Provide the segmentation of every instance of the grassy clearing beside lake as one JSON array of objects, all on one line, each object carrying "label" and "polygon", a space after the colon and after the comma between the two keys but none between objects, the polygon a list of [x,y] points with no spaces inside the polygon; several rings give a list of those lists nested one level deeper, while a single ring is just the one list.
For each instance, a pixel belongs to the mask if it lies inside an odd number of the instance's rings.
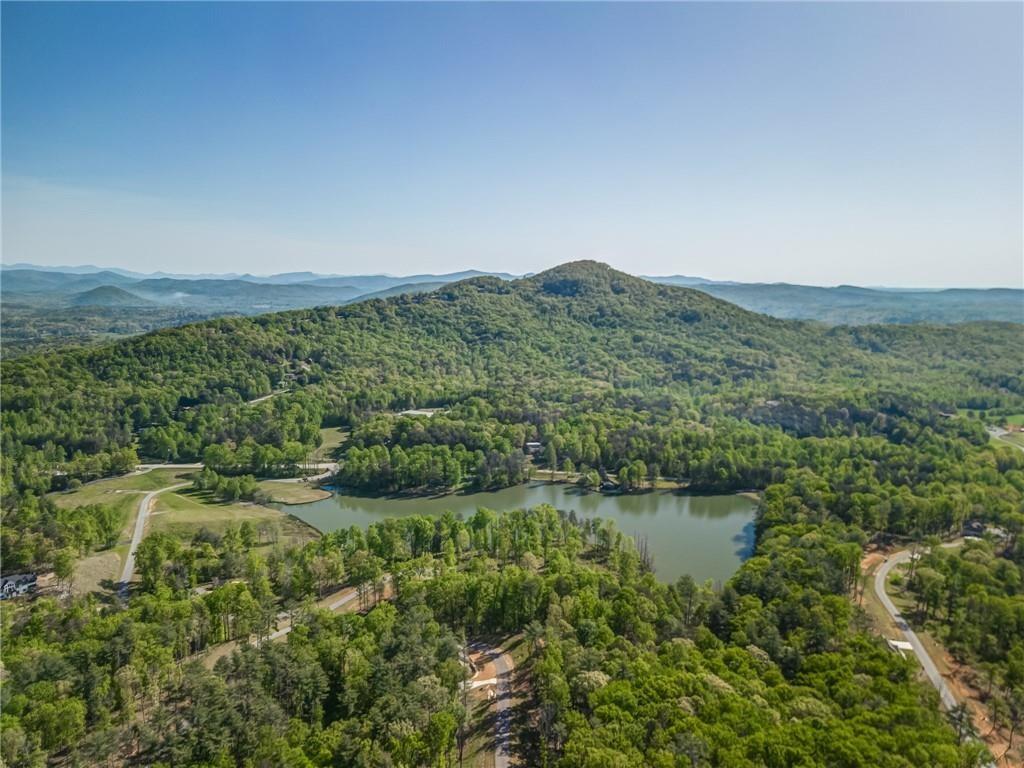
[{"label": "grassy clearing beside lake", "polygon": [[1019,446],[1024,447],[1024,433],[1018,433],[1008,433],[1000,438],[1002,441],[1011,443]]},{"label": "grassy clearing beside lake", "polygon": [[990,444],[998,446],[1004,446],[1008,444],[1024,447],[1024,433],[1015,432],[998,435],[990,435]]},{"label": "grassy clearing beside lake", "polygon": [[272,502],[289,505],[308,503],[330,497],[330,492],[299,482],[293,482],[268,480],[259,482],[260,488],[269,494]]},{"label": "grassy clearing beside lake", "polygon": [[300,542],[315,538],[316,531],[294,518],[276,509],[248,502],[221,502],[214,499],[210,493],[185,489],[177,492],[164,494],[157,498],[150,519],[149,532],[164,532],[189,540],[202,528],[221,533],[230,525],[238,525],[248,520],[256,529],[277,527],[282,540]]}]

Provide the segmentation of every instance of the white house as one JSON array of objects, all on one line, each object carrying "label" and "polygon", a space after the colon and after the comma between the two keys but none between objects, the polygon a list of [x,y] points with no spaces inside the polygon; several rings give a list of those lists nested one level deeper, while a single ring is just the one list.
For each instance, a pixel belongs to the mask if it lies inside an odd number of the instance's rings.
[{"label": "white house", "polygon": [[14,574],[12,575],[0,577],[0,600],[4,600],[26,595],[36,590],[36,586],[37,578],[36,574]]}]

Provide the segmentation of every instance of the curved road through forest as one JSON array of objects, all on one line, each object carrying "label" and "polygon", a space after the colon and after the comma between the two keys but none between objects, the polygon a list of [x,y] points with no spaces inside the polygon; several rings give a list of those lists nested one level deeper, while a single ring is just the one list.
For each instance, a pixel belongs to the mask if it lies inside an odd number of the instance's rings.
[{"label": "curved road through forest", "polygon": [[[875,574],[874,587],[880,601],[912,647],[928,678],[939,693],[944,708],[949,711],[957,707],[957,701],[919,638],[904,619],[888,595],[886,589],[887,578],[891,569],[898,564],[910,562],[911,550],[902,550],[889,556]],[[955,546],[955,543],[943,544],[944,547]]]}]

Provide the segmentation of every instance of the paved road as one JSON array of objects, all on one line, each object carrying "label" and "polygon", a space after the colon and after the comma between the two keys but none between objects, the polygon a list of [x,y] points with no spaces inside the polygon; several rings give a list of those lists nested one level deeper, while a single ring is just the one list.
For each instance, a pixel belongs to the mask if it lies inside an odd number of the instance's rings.
[{"label": "paved road", "polygon": [[[231,640],[217,645],[207,650],[202,657],[203,663],[208,669],[212,669],[219,659],[230,654],[238,645],[238,640]],[[358,596],[358,589],[354,587],[348,587],[336,593],[338,597],[324,607],[335,612],[355,600]],[[277,624],[287,623],[267,636],[266,640],[276,640],[287,636],[292,630],[291,613],[282,611],[277,614]],[[386,584],[390,582],[390,575],[385,574],[382,581]]]},{"label": "paved road", "polygon": [[132,538],[128,554],[126,558],[120,581],[119,591],[122,597],[126,595],[129,583],[134,576],[136,551],[142,540],[148,518],[153,502],[158,495],[164,492],[181,488],[191,485],[191,482],[183,482],[150,492],[145,495],[140,503],[137,514]]},{"label": "paved road", "polygon": [[318,470],[318,474],[304,477],[282,478],[267,478],[279,482],[299,483],[306,482],[316,482],[328,479],[338,471],[338,462],[314,462],[306,465],[307,470]]},{"label": "paved road", "polygon": [[[890,570],[897,564],[910,562],[911,554],[910,550],[902,550],[891,555],[881,566],[875,575],[874,587],[880,601],[911,645],[929,680],[938,691],[944,708],[950,710],[957,706],[957,701],[919,638],[903,618],[887,594],[885,587]],[[957,542],[942,545],[946,547],[955,546]]]},{"label": "paved road", "polygon": [[287,392],[289,390],[279,390],[268,394],[245,402],[248,405],[252,405],[260,403],[270,399],[280,394]]},{"label": "paved road", "polygon": [[1021,450],[1024,450],[1024,445],[1007,440],[1003,437],[1010,434],[1007,430],[996,426],[988,426],[986,428],[989,434],[998,440],[1003,444],[1012,446]]},{"label": "paved road", "polygon": [[[119,593],[122,597],[126,596],[129,584],[134,575],[136,551],[144,535],[146,523],[154,500],[159,494],[191,485],[191,482],[183,482],[147,493],[143,498],[139,506],[129,551],[123,568],[119,586]],[[131,474],[143,474],[156,469],[202,469],[204,465],[200,463],[158,463],[154,464],[139,464]],[[306,466],[320,470],[322,474],[310,480],[324,479],[338,470],[337,462],[317,462]],[[304,478],[288,478],[284,481],[301,482]],[[333,611],[337,606],[331,606]]]},{"label": "paved road", "polygon": [[468,644],[470,648],[481,655],[484,660],[493,662],[495,669],[495,695],[494,704],[496,719],[494,738],[495,744],[495,768],[509,768],[511,764],[511,745],[512,695],[511,682],[514,663],[509,655],[490,645],[478,641]]},{"label": "paved road", "polygon": [[143,474],[155,469],[203,469],[203,463],[150,463],[148,464],[139,464],[134,471],[128,474],[134,475]]}]

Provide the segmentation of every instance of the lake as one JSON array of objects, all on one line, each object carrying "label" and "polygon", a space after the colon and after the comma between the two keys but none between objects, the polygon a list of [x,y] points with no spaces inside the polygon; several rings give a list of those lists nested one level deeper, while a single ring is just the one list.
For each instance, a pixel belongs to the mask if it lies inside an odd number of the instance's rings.
[{"label": "lake", "polygon": [[693,495],[662,491],[623,495],[606,495],[581,491],[573,486],[537,481],[496,491],[459,494],[435,497],[387,497],[359,496],[340,493],[317,502],[280,508],[324,532],[355,526],[365,527],[384,518],[417,514],[440,515],[447,509],[468,519],[480,506],[498,511],[533,507],[545,503],[567,511],[574,510],[579,517],[614,519],[624,535],[646,537],[658,579],[672,581],[687,573],[699,582],[709,579],[723,581],[729,578],[753,549],[756,500],[742,495]]}]

